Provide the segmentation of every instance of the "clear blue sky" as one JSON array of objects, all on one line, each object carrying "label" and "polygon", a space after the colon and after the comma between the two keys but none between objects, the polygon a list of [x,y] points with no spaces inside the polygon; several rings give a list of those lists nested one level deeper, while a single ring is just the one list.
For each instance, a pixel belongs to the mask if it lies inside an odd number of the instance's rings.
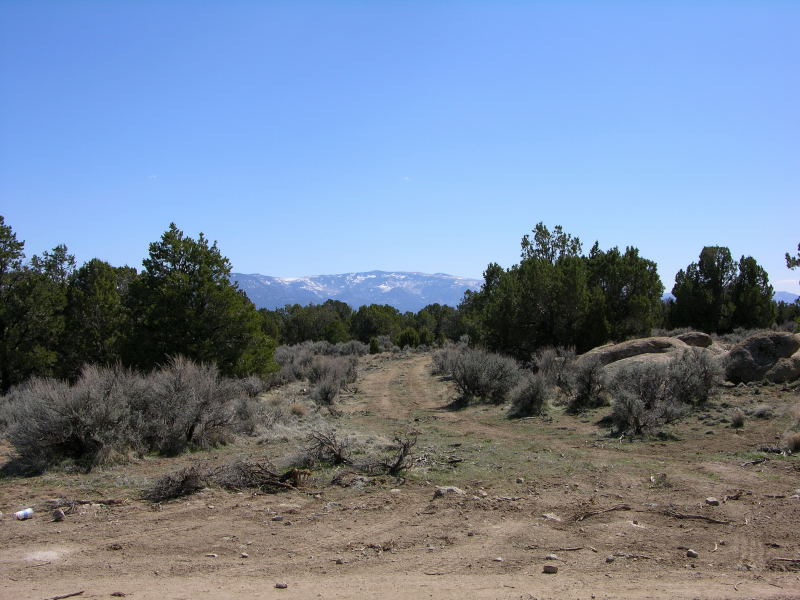
[{"label": "clear blue sky", "polygon": [[201,231],[217,241],[236,271],[291,276],[378,269],[441,272],[478,277],[491,260],[508,267],[519,259],[519,239],[537,223],[559,224],[591,246],[633,245],[656,262],[668,290],[677,270],[696,260],[703,245],[727,245],[735,256],[752,255],[768,270],[775,289],[799,292],[800,272],[786,270],[783,258],[800,240],[800,2],[736,1],[544,2],[418,2],[68,1],[49,2],[0,0],[0,213],[25,242],[29,256],[63,242],[83,261],[94,257],[139,267],[149,245],[174,221],[192,237]]}]

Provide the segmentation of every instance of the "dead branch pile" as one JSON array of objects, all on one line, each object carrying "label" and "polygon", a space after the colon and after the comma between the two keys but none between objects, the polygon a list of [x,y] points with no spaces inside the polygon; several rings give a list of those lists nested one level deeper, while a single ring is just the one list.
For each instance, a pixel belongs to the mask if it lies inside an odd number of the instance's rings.
[{"label": "dead branch pile", "polygon": [[199,463],[162,476],[148,489],[144,491],[143,497],[152,502],[160,502],[193,494],[207,487],[216,486],[227,490],[240,491],[247,489],[256,489],[270,494],[289,489],[295,489],[308,480],[309,472],[304,470],[290,469],[283,473],[278,472],[271,463],[241,460],[238,460],[216,468],[211,468],[205,464]]},{"label": "dead branch pile", "polygon": [[397,476],[403,471],[411,466],[411,458],[412,452],[417,442],[418,432],[413,430],[404,435],[398,435],[394,437],[394,443],[392,449],[393,453],[386,456],[374,459],[369,464],[365,466],[368,471],[389,474],[387,475]]},{"label": "dead branch pile", "polygon": [[350,447],[352,443],[352,437],[348,436],[342,437],[337,436],[336,430],[331,429],[324,430],[316,430],[309,433],[307,439],[308,444],[305,449],[306,453],[314,460],[334,465],[351,465],[352,463],[350,456]]},{"label": "dead branch pile", "polygon": [[144,491],[143,498],[152,502],[160,502],[193,494],[208,486],[213,471],[205,464],[195,464],[164,475],[157,479],[151,488]]}]

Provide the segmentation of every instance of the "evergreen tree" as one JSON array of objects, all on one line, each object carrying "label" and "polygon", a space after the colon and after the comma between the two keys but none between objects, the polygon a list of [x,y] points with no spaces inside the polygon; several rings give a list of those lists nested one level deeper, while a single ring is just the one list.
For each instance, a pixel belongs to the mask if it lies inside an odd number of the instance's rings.
[{"label": "evergreen tree", "polygon": [[71,275],[67,291],[67,304],[65,312],[65,331],[61,347],[60,370],[62,376],[71,379],[76,378],[84,364],[111,364],[119,360],[127,319],[124,301],[127,291],[136,276],[136,270],[128,266],[116,268],[101,260],[95,258],[86,263]]},{"label": "evergreen tree", "polygon": [[737,275],[732,285],[731,300],[734,306],[734,311],[732,319],[732,327],[742,327],[747,329],[768,327],[774,322],[776,314],[776,308],[773,298],[774,292],[766,272],[756,261],[753,257],[746,257],[742,256],[739,262]]},{"label": "evergreen tree", "polygon": [[32,376],[49,376],[57,374],[58,350],[64,329],[64,308],[66,304],[66,282],[75,266],[74,257],[68,254],[66,246],[60,245],[40,256],[32,256],[29,266],[24,264],[24,242],[18,241],[13,231],[0,215],[0,391],[5,392],[10,387],[20,383]]},{"label": "evergreen tree", "polygon": [[678,271],[672,293],[676,300],[672,311],[673,327],[688,326],[708,332],[726,332],[731,330],[732,318],[735,307],[732,302],[730,293],[733,282],[736,276],[736,266],[727,247],[707,246],[702,249],[697,263],[692,263],[684,270]]},{"label": "evergreen tree", "polygon": [[131,286],[128,304],[131,320],[125,355],[128,363],[147,369],[164,363],[169,356],[182,355],[196,361],[216,363],[223,374],[234,376],[268,372],[273,366],[271,358],[274,341],[267,338],[261,327],[262,320],[252,303],[229,279],[231,267],[228,259],[221,255],[216,243],[210,244],[201,232],[197,240],[186,236],[172,223],[159,242],[150,243],[149,257],[143,261],[144,270]]}]

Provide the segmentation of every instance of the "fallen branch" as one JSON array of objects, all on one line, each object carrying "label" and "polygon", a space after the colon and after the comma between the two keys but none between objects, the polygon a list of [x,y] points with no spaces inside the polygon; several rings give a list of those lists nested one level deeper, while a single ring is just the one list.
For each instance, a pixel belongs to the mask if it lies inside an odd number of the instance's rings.
[{"label": "fallen branch", "polygon": [[771,561],[788,562],[795,562],[800,563],[800,558],[787,558],[777,557],[775,558],[768,559]]},{"label": "fallen branch", "polygon": [[126,503],[126,500],[116,499],[93,500],[57,498],[47,501],[47,504],[51,510],[67,507],[67,513],[73,512],[78,505],[84,505],[97,504],[111,506],[122,505]]},{"label": "fallen branch", "polygon": [[78,596],[83,594],[84,590],[79,591],[62,595],[58,595],[47,599],[48,600],[64,600],[62,599]]},{"label": "fallen branch", "polygon": [[744,467],[763,463],[769,460],[770,459],[766,457],[762,457],[762,458],[757,459],[743,463],[740,464],[741,467]]},{"label": "fallen branch", "polygon": [[730,524],[731,521],[720,520],[702,515],[690,514],[681,513],[671,509],[666,509],[658,512],[664,515],[679,519],[683,519],[700,520],[715,524]]},{"label": "fallen branch", "polygon": [[557,551],[576,551],[584,549],[584,547],[561,547],[563,548],[558,548]]},{"label": "fallen branch", "polygon": [[574,519],[577,522],[582,521],[589,517],[605,513],[614,511],[627,510],[631,510],[630,505],[624,504],[620,504],[608,508],[596,511],[591,511],[577,515]]}]

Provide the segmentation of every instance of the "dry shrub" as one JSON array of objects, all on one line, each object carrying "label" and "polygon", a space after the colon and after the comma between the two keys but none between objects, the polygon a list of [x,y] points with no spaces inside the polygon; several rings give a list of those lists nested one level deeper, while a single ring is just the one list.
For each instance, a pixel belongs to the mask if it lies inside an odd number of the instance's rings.
[{"label": "dry shrub", "polygon": [[571,394],[574,384],[575,352],[573,348],[555,347],[548,347],[541,350],[534,355],[533,360],[537,373],[543,377],[547,385],[558,388],[563,394]]},{"label": "dry shrub", "polygon": [[10,425],[7,437],[20,458],[19,469],[30,474],[40,472],[49,466],[67,462],[86,472],[99,465],[121,461],[130,451],[142,450],[143,442],[137,416],[130,413],[129,394],[140,392],[143,386],[141,377],[122,367],[104,368],[86,366],[74,386],[51,379],[33,379],[17,390],[15,401],[8,408]]},{"label": "dry shrub", "polygon": [[550,395],[550,389],[547,384],[544,377],[537,374],[525,374],[519,383],[510,393],[511,405],[508,412],[508,417],[517,418],[543,414],[546,410],[548,399]]},{"label": "dry shrub", "polygon": [[309,366],[307,376],[310,383],[317,383],[325,379],[339,380],[343,385],[353,383],[357,380],[357,357],[353,356],[346,356],[344,357],[316,357]]},{"label": "dry shrub", "polygon": [[739,409],[735,409],[731,416],[731,427],[736,428],[743,428],[745,421],[745,415],[743,411]]},{"label": "dry shrub", "polygon": [[702,348],[692,347],[684,350],[669,363],[668,372],[670,390],[674,399],[681,403],[701,406],[718,392],[719,386],[723,379],[723,371],[720,365],[709,352]]},{"label": "dry shrub", "polygon": [[215,365],[196,363],[184,357],[171,357],[167,365],[150,375],[148,390],[142,397],[134,399],[133,408],[142,417],[149,448],[165,455],[176,455],[188,449],[208,448],[225,440],[229,435],[234,418],[234,401],[240,397],[241,392],[236,382],[221,377]]},{"label": "dry shrub", "polygon": [[294,402],[289,405],[288,409],[290,414],[296,417],[301,418],[305,417],[308,413],[308,408],[302,403],[298,402]]},{"label": "dry shrub", "polygon": [[318,383],[311,391],[311,397],[313,401],[319,405],[329,407],[333,406],[335,400],[338,395],[341,388],[341,381],[336,379],[329,378],[325,378]]},{"label": "dry shrub", "polygon": [[221,377],[215,366],[195,363],[182,357],[174,357],[163,367],[145,376],[119,366],[109,367],[86,366],[74,385],[50,379],[33,379],[2,400],[6,410],[7,436],[18,456],[11,470],[33,474],[55,465],[65,465],[88,471],[96,466],[124,461],[132,452],[142,456],[150,451],[172,456],[188,449],[205,448],[227,441],[235,431],[252,434],[266,417],[257,402],[248,397],[259,387],[256,381],[240,381]]},{"label": "dry shrub", "polygon": [[800,452],[800,432],[788,432],[784,434],[782,440],[782,444],[789,452],[794,453]]},{"label": "dry shrub", "polygon": [[413,450],[417,443],[418,431],[412,430],[404,434],[395,436],[391,445],[387,448],[387,452],[382,456],[376,457],[368,460],[362,467],[366,470],[373,473],[383,473],[394,476],[398,476],[402,472],[408,469],[412,463],[412,456]]},{"label": "dry shrub", "polygon": [[308,435],[305,451],[312,460],[334,465],[351,464],[350,452],[353,441],[353,436],[338,436],[335,429],[328,428],[311,431]]},{"label": "dry shrub", "polygon": [[606,393],[608,384],[606,372],[603,364],[597,356],[590,356],[582,359],[575,365],[573,379],[573,394],[567,405],[567,413],[576,414],[592,409],[607,405]]},{"label": "dry shrub", "polygon": [[432,356],[431,375],[448,376],[452,374],[456,358],[462,352],[467,348],[466,344],[461,342],[457,344],[450,342],[446,342],[442,348],[433,352]]},{"label": "dry shrub", "polygon": [[765,404],[758,404],[749,411],[750,416],[759,419],[767,420],[772,419],[775,415],[772,409],[769,405]]},{"label": "dry shrub", "polygon": [[478,399],[496,404],[501,404],[520,379],[521,373],[517,363],[511,358],[474,348],[464,348],[457,355],[453,363],[452,372],[453,379],[461,392],[465,403],[472,399]]},{"label": "dry shrub", "polygon": [[636,435],[640,435],[677,418],[682,414],[682,404],[674,400],[671,393],[668,369],[665,365],[654,363],[642,363],[628,366],[618,372],[611,385],[614,401],[612,420],[618,432]]}]

